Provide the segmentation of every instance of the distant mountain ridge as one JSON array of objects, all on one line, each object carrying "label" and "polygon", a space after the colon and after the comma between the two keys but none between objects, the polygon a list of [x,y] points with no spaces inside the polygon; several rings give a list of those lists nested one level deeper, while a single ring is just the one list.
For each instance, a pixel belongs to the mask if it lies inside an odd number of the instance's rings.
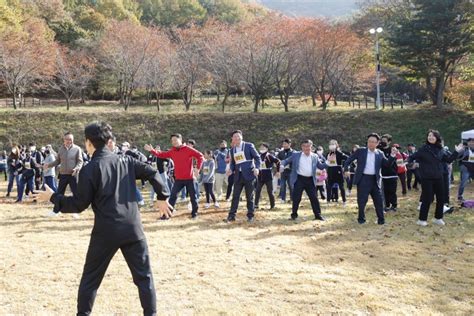
[{"label": "distant mountain ridge", "polygon": [[355,12],[357,9],[356,0],[257,0],[256,2],[273,10],[281,12],[288,16],[307,17],[325,17],[332,18],[348,16]]}]

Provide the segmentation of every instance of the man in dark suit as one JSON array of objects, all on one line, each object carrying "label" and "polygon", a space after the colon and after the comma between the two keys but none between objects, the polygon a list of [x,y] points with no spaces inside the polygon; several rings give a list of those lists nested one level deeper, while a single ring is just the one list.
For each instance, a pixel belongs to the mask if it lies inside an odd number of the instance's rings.
[{"label": "man in dark suit", "polygon": [[[292,163],[292,167],[290,177],[290,181],[293,188],[292,197],[292,207],[291,220],[296,220],[298,216],[298,209],[302,197],[303,191],[305,191],[310,201],[314,216],[316,220],[324,221],[325,220],[322,216],[319,202],[317,197],[316,186],[317,181],[316,174],[317,169],[324,169],[329,166],[324,161],[321,163],[319,156],[311,151],[313,143],[311,140],[306,140],[301,143],[301,152],[295,152],[288,158],[282,162],[283,167]],[[333,154],[328,157],[330,159],[335,159],[335,154]]]},{"label": "man in dark suit", "polygon": [[94,225],[78,292],[77,315],[90,315],[97,292],[108,266],[115,253],[120,249],[131,271],[134,283],[138,288],[141,304],[145,315],[156,315],[156,296],[147,243],[143,229],[135,191],[136,187],[136,179],[148,180],[157,194],[158,199],[156,206],[162,215],[167,217],[171,216],[172,208],[167,201],[168,193],[158,171],[150,166],[126,155],[116,155],[106,146],[112,138],[111,127],[104,123],[92,123],[85,128],[85,148],[92,159],[80,172],[77,194],[69,197],[59,193],[55,193],[46,185],[46,190],[35,195],[38,201],[43,202],[50,201],[55,204],[55,208],[64,213],[78,213],[84,211],[91,203],[95,216]]},{"label": "man in dark suit", "polygon": [[242,133],[239,129],[231,133],[232,139],[233,147],[230,151],[230,168],[227,172],[228,177],[229,176],[234,173],[234,188],[230,211],[226,221],[229,222],[235,221],[236,214],[242,189],[245,188],[247,204],[247,214],[248,222],[254,222],[254,212],[255,208],[254,201],[254,194],[256,178],[259,174],[259,170],[261,163],[261,159],[253,143],[243,142]]},{"label": "man in dark suit", "polygon": [[358,221],[361,225],[366,222],[365,215],[365,207],[367,203],[369,194],[372,198],[378,219],[377,223],[381,225],[385,224],[384,215],[383,197],[382,192],[382,180],[381,171],[382,165],[389,166],[395,161],[395,157],[398,150],[392,146],[391,154],[388,159],[383,152],[377,149],[380,141],[380,136],[375,133],[370,133],[367,138],[367,148],[361,147],[347,159],[344,164],[344,168],[346,177],[350,177],[349,166],[353,161],[357,160],[357,166],[353,181],[357,188],[358,214]]}]

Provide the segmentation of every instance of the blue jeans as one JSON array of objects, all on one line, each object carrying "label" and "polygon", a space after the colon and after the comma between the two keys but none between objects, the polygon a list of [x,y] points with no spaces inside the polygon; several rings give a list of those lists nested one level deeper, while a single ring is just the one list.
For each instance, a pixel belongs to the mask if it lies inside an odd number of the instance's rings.
[{"label": "blue jeans", "polygon": [[45,184],[49,186],[56,194],[57,191],[57,186],[56,182],[55,177],[51,176],[45,176],[44,179]]},{"label": "blue jeans", "polygon": [[286,201],[286,193],[287,187],[288,185],[289,193],[289,198],[292,199],[292,191],[293,189],[290,182],[290,173],[283,172],[282,174],[281,172],[280,187],[280,199],[284,201]]},{"label": "blue jeans", "polygon": [[20,179],[19,184],[19,188],[17,201],[21,201],[23,200],[23,196],[25,189],[25,185],[26,185],[29,191],[29,192],[34,193],[34,176],[25,181],[21,178]]},{"label": "blue jeans", "polygon": [[19,191],[20,179],[20,175],[14,175],[14,173],[9,172],[8,175],[8,183],[7,194],[10,194],[13,188],[13,182],[16,181],[17,189],[18,193]]},{"label": "blue jeans", "polygon": [[463,198],[463,194],[466,186],[467,186],[469,179],[470,178],[474,178],[474,174],[471,174],[468,170],[466,166],[462,165],[460,167],[460,184],[458,190],[458,200],[462,200]]}]

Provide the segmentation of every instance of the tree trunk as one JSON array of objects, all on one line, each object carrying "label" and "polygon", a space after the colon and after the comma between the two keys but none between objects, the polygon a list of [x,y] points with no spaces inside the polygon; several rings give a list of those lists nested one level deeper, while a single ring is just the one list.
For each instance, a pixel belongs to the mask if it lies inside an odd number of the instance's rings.
[{"label": "tree trunk", "polygon": [[70,108],[70,98],[66,96],[66,100],[67,110],[68,112]]},{"label": "tree trunk", "polygon": [[254,113],[257,113],[258,112],[258,108],[259,102],[260,101],[258,97],[255,97],[254,108]]},{"label": "tree trunk", "polygon": [[443,99],[445,87],[444,72],[443,74],[436,78],[436,104],[437,108],[442,108],[443,106]]},{"label": "tree trunk", "polygon": [[159,90],[155,91],[156,97],[157,111],[160,112],[160,106],[161,92],[159,92],[157,91]]},{"label": "tree trunk", "polygon": [[315,108],[317,104],[316,103],[316,97],[314,93],[311,95],[312,101],[313,108],[314,106]]},{"label": "tree trunk", "polygon": [[16,103],[16,93],[17,89],[16,86],[13,86],[13,107],[16,111],[17,108]]},{"label": "tree trunk", "polygon": [[225,110],[225,107],[229,94],[228,90],[226,90],[224,96],[223,100],[221,104],[222,106],[222,112],[226,111]]}]

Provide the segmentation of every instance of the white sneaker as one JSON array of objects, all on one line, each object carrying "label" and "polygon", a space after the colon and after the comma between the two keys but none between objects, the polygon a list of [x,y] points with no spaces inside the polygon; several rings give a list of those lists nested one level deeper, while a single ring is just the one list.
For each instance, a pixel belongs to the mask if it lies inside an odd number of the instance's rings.
[{"label": "white sneaker", "polygon": [[54,211],[50,211],[50,212],[46,214],[46,217],[56,217],[60,215],[61,214],[60,212],[56,213]]},{"label": "white sneaker", "polygon": [[142,200],[138,202],[139,207],[140,206],[144,206],[145,204],[144,200]]},{"label": "white sneaker", "polygon": [[210,207],[210,203],[205,203],[204,207],[206,208],[204,209],[208,209]]},{"label": "white sneaker", "polygon": [[180,198],[179,201],[179,203],[182,203],[186,202],[186,198]]},{"label": "white sneaker", "polygon": [[350,190],[347,192],[347,196],[351,196],[351,192]]},{"label": "white sneaker", "polygon": [[342,205],[344,209],[346,206],[346,202],[343,202]]},{"label": "white sneaker", "polygon": [[225,200],[226,202],[230,202],[232,200],[230,198]]},{"label": "white sneaker", "polygon": [[77,213],[73,213],[72,216],[74,219],[79,219],[80,217],[81,216]]},{"label": "white sneaker", "polygon": [[216,208],[220,208],[220,204],[216,201],[214,204],[215,209]]},{"label": "white sneaker", "polygon": [[416,223],[417,225],[422,226],[427,226],[428,225],[427,221],[418,220]]},{"label": "white sneaker", "polygon": [[419,204],[417,208],[418,211],[422,210],[421,209],[422,202],[419,202]]},{"label": "white sneaker", "polygon": [[189,202],[187,206],[188,211],[192,211],[192,204]]},{"label": "white sneaker", "polygon": [[444,219],[433,219],[433,223],[437,225],[444,226],[445,224],[446,223],[442,220]]}]

